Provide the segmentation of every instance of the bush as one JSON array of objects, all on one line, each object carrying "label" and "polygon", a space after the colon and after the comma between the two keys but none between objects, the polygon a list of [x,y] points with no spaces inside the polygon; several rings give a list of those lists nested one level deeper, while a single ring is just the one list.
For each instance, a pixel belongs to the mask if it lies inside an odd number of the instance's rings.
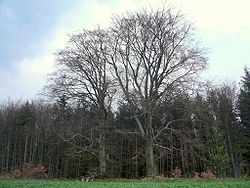
[{"label": "bush", "polygon": [[192,177],[192,179],[200,179],[199,173],[195,172]]},{"label": "bush", "polygon": [[179,178],[180,177],[182,173],[181,168],[180,170],[177,166],[172,172],[171,175],[172,173],[172,177],[177,178]]},{"label": "bush", "polygon": [[160,176],[155,176],[154,175],[153,180],[159,180],[163,181],[167,179],[168,178],[163,175],[158,175]]},{"label": "bush", "polygon": [[215,179],[215,175],[210,171],[206,171],[208,172],[202,172],[200,176],[201,178],[206,179]]},{"label": "bush", "polygon": [[22,174],[20,170],[18,169],[14,169],[11,174],[11,177],[14,178],[21,178],[22,176]]},{"label": "bush", "polygon": [[35,166],[31,165],[28,165],[27,170],[26,168],[25,174],[24,172],[26,178],[42,179],[48,178],[47,177],[49,176],[46,174],[46,170],[43,165],[39,164]]},{"label": "bush", "polygon": [[5,173],[0,175],[0,180],[3,179],[12,179],[12,175],[8,173]]},{"label": "bush", "polygon": [[20,169],[16,168],[10,173],[5,173],[0,175],[0,179],[11,179],[16,178],[14,179],[22,178],[22,173]]},{"label": "bush", "polygon": [[41,179],[49,178],[46,172],[46,170],[43,165],[39,164],[36,165],[26,164],[26,168],[24,168],[23,172],[18,168],[14,169],[10,174],[5,174],[0,176],[1,177],[6,179],[11,178],[16,178],[14,179],[23,178]]}]

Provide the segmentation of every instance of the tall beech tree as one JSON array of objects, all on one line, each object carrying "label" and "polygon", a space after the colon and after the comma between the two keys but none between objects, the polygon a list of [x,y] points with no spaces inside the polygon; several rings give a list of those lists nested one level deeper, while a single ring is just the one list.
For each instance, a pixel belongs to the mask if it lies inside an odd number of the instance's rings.
[{"label": "tall beech tree", "polygon": [[[51,84],[47,87],[51,95],[55,97],[61,96],[63,95],[66,100],[77,101],[78,104],[87,106],[90,111],[95,112],[95,124],[97,124],[95,131],[99,135],[94,138],[92,134],[88,137],[85,136],[78,133],[73,133],[70,139],[65,139],[69,142],[77,147],[98,157],[99,161],[99,168],[101,175],[106,175],[106,157],[105,130],[108,125],[108,116],[110,111],[112,99],[115,92],[112,81],[109,76],[106,58],[102,55],[108,53],[105,52],[106,34],[103,30],[98,29],[93,31],[85,30],[78,34],[72,35],[65,49],[61,50],[57,53],[57,69],[51,77]],[[79,138],[84,138],[91,143],[88,147],[84,147],[82,148],[72,143]],[[98,148],[92,148],[94,142],[98,142]]]},{"label": "tall beech tree", "polygon": [[[155,113],[160,101],[167,95],[171,95],[173,88],[177,88],[189,85],[193,82],[196,77],[198,72],[202,71],[206,66],[206,50],[198,46],[193,39],[192,25],[184,19],[183,15],[175,11],[170,7],[165,7],[155,11],[144,10],[119,17],[119,16],[114,17],[112,26],[109,31],[110,36],[107,53],[105,56],[110,65],[112,65],[112,74],[118,82],[124,98],[128,103],[133,111],[134,118],[136,122],[141,135],[144,139],[146,144],[145,148],[147,175],[154,175],[158,174],[157,168],[154,155],[155,138],[157,132],[163,132],[153,126],[153,120]],[[166,122],[166,126],[162,126],[162,129],[166,129],[172,122]]]}]

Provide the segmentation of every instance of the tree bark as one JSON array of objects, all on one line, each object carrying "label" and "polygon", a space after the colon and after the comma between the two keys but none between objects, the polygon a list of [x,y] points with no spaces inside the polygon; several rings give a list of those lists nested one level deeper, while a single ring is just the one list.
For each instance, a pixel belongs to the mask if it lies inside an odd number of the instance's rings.
[{"label": "tree bark", "polygon": [[23,163],[23,171],[25,171],[25,168],[27,160],[28,146],[28,132],[26,135],[25,141],[25,145],[24,148],[25,146],[24,150]]},{"label": "tree bark", "polygon": [[10,149],[10,136],[8,139],[7,148],[7,152],[6,165],[6,172],[8,172],[9,168],[9,163]]},{"label": "tree bark", "polygon": [[233,151],[231,139],[229,130],[229,126],[228,125],[227,130],[228,145],[229,149],[229,154],[231,161],[233,169],[233,174],[235,178],[238,178],[239,176],[238,170],[236,166],[236,162],[234,157],[234,153]]},{"label": "tree bark", "polygon": [[106,174],[106,165],[107,167],[106,160],[106,151],[105,136],[103,132],[99,133],[99,168],[101,176],[105,176]]},{"label": "tree bark", "polygon": [[153,135],[150,133],[148,133],[146,137],[146,149],[145,147],[146,151],[146,170],[147,176],[153,176],[157,175],[157,167],[155,163],[153,149]]},{"label": "tree bark", "polygon": [[152,117],[150,114],[149,119],[146,129],[147,127],[146,134],[146,145],[145,149],[146,157],[146,170],[147,176],[156,176],[158,174],[157,167],[156,162],[155,164],[154,151],[154,145],[152,123]]},{"label": "tree bark", "polygon": [[32,157],[33,151],[33,146],[34,140],[33,139],[33,135],[31,134],[29,148],[28,162],[30,164],[32,164],[32,159],[31,161]]}]

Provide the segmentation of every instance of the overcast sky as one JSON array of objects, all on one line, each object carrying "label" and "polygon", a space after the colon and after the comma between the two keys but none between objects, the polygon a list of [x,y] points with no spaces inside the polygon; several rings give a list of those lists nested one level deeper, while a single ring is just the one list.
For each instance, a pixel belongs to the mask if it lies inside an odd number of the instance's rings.
[{"label": "overcast sky", "polygon": [[[21,0],[0,0],[0,101],[4,101],[8,99],[18,99],[37,98],[36,93],[38,93],[46,82],[45,76],[53,70],[54,60],[53,53],[64,46],[67,40],[67,34],[79,31],[83,28],[95,28],[98,24],[102,27],[108,26],[112,15],[124,13],[128,11],[133,11],[150,6],[157,9],[161,4],[162,0]],[[184,14],[189,21],[193,22],[196,29],[196,37],[203,47],[210,48],[209,61],[209,68],[202,75],[203,78],[213,80],[217,83],[228,80],[239,82],[240,78],[243,74],[244,65],[250,65],[250,15],[249,10],[250,4],[250,0],[169,0],[168,2],[172,4]]]}]

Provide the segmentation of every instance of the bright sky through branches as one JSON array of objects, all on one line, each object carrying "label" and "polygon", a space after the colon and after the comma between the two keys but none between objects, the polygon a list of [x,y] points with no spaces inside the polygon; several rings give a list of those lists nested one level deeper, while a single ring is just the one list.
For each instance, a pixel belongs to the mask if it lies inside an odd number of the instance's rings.
[{"label": "bright sky through branches", "polygon": [[[64,0],[39,0],[35,1],[31,0],[0,0],[0,76],[0,100],[17,99],[35,98],[37,93],[39,92],[46,81],[45,76],[53,70],[54,60],[53,53],[58,49],[63,47],[67,40],[67,34],[79,31],[83,28],[94,28],[99,25],[104,27],[109,25],[110,18],[114,14],[120,14],[129,11],[134,11],[150,5],[154,8],[161,7],[162,0],[87,0],[76,0],[72,1]],[[209,69],[201,75],[203,78],[213,80],[218,83],[227,80],[239,82],[240,78],[243,73],[244,65],[250,65],[250,15],[248,10],[250,6],[250,1],[246,0],[169,0],[168,2],[185,14],[188,20],[194,23],[197,32],[196,39],[200,41],[202,46],[210,49],[209,60]]]}]

